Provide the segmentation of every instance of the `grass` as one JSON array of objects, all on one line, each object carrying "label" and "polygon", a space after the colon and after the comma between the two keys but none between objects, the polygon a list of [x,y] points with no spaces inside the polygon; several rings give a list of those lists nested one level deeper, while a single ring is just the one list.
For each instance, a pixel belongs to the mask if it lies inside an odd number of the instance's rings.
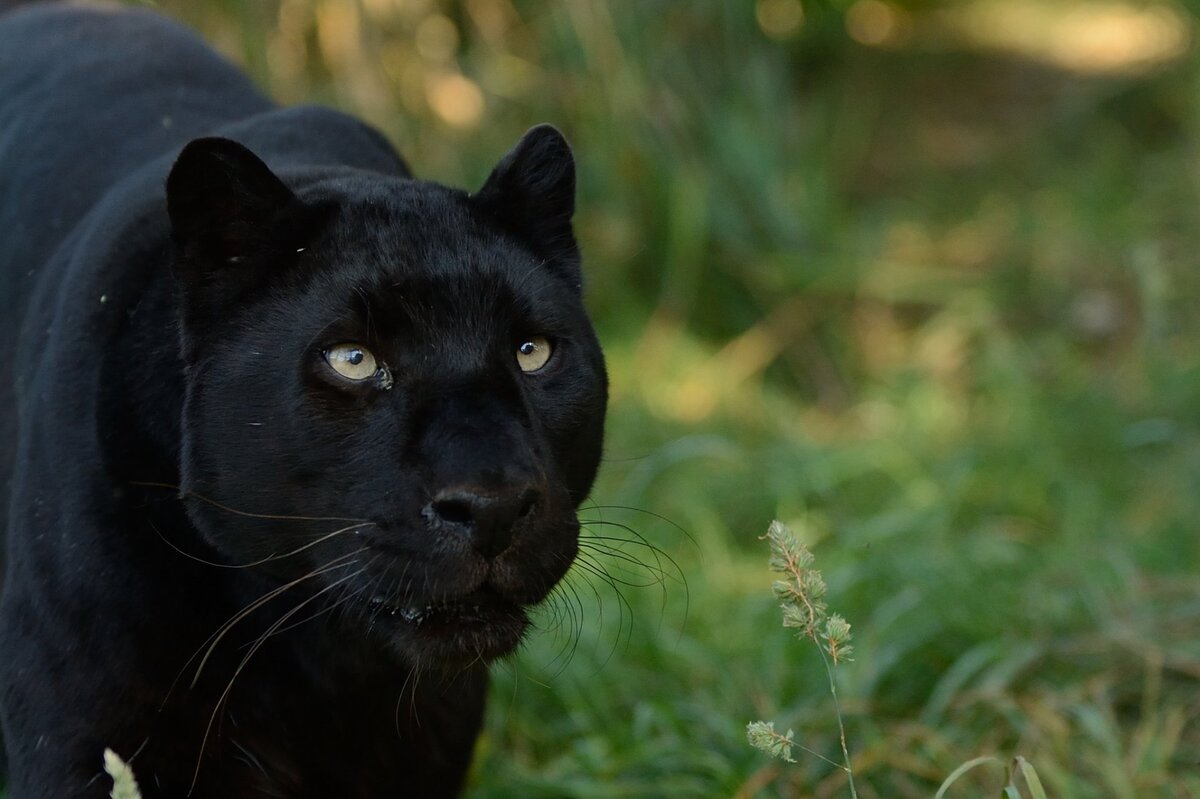
[{"label": "grass", "polygon": [[769,566],[772,571],[782,575],[772,583],[772,592],[780,605],[783,628],[792,630],[799,640],[809,640],[815,645],[828,680],[833,712],[837,720],[842,759],[840,763],[829,759],[817,752],[795,742],[793,730],[777,734],[773,722],[754,721],[747,725],[747,741],[754,747],[786,762],[796,762],[791,753],[797,748],[845,771],[850,798],[857,799],[851,759],[847,743],[844,718],[838,701],[835,669],[839,664],[850,661],[853,653],[851,626],[842,616],[830,612],[824,599],[827,588],[820,571],[815,569],[813,556],[789,528],[776,520],[772,522],[764,538],[768,541],[770,552]]},{"label": "grass", "polygon": [[[628,524],[673,558],[687,585],[633,543],[625,550],[651,567],[606,559],[615,587],[581,570],[522,656],[500,668],[469,791],[472,797],[847,797],[846,773],[813,756],[782,764],[746,746],[745,723],[763,717],[796,731],[796,741],[840,763],[837,721],[819,658],[781,631],[760,536],[770,518],[783,519],[816,554],[839,611],[854,622],[856,661],[839,666],[838,686],[859,797],[929,797],[964,763],[995,757],[961,773],[944,797],[999,795],[1007,783],[1033,797],[1016,755],[1034,765],[1047,795],[1064,798],[1197,796],[1200,555],[1200,315],[1197,79],[1200,65],[1191,49],[1123,65],[1061,52],[1007,44],[998,22],[985,43],[969,35],[972,3],[805,2],[798,28],[790,0],[727,3],[331,0],[186,3],[158,4],[201,28],[282,99],[332,101],[381,125],[425,177],[472,187],[529,124],[548,119],[568,132],[580,161],[579,231],[589,271],[589,300],[609,354],[614,389],[606,466],[585,518]],[[1086,31],[1115,5],[1046,0],[1020,6],[1071,16],[1070,31]],[[1164,31],[1195,33],[1191,13],[1150,3]]]}]

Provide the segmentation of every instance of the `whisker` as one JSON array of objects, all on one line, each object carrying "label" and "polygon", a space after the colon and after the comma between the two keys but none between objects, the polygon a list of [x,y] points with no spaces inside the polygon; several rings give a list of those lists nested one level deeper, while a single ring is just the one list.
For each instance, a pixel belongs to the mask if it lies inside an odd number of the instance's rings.
[{"label": "whisker", "polygon": [[680,525],[668,517],[655,512],[633,506],[610,504],[601,505],[590,501],[587,508],[602,511],[608,509],[629,511],[643,514],[649,516],[665,523],[671,526],[688,539],[692,544],[698,548],[699,546],[692,534]]},{"label": "whisker", "polygon": [[180,554],[194,561],[217,568],[236,569],[242,569],[256,567],[275,560],[280,560],[291,557],[332,538],[358,528],[375,525],[375,522],[365,521],[344,527],[324,535],[289,552],[282,554],[272,554],[254,562],[243,564],[227,564],[208,560],[187,552],[171,541],[151,522],[151,527],[163,542]]},{"label": "whisker", "polygon": [[340,517],[321,517],[255,513],[236,509],[192,491],[183,491],[180,486],[168,483],[149,481],[130,481],[130,485],[168,489],[178,492],[178,498],[192,497],[219,509],[242,517],[271,520],[292,521],[329,521],[360,523],[368,521],[360,518]]},{"label": "whisker", "polygon": [[[581,536],[581,540],[595,540],[616,541],[643,548],[651,552],[659,566],[662,566],[662,559],[668,560],[676,572],[682,577],[683,573],[677,561],[663,549],[652,543],[636,530],[628,525],[618,522],[607,520],[580,520],[581,527],[587,532],[587,536]],[[597,535],[588,529],[588,525],[601,525],[621,529],[631,534],[635,538],[622,538]]]},{"label": "whisker", "polygon": [[[669,561],[676,571],[682,578],[682,570],[674,559],[663,550],[650,542],[636,530],[629,526],[622,523],[603,520],[588,523],[613,527],[626,531],[635,537],[630,539],[596,535],[592,530],[582,527],[587,532],[587,536],[580,536],[581,545],[586,541],[614,541],[624,545],[640,546],[648,550],[654,559],[660,574],[665,574],[662,562],[664,558]],[[683,581],[686,587],[686,578]]]},{"label": "whisker", "polygon": [[[341,590],[343,595],[335,601],[325,603],[321,609],[276,631],[272,635],[279,635],[303,625],[319,617],[324,614],[329,613],[341,605],[357,598],[361,595],[346,587],[345,580],[339,580],[336,584]],[[358,574],[366,573],[378,558],[378,553],[368,562]],[[244,649],[251,644],[243,644]]]},{"label": "whisker", "polygon": [[628,553],[617,547],[591,541],[584,541],[579,542],[580,549],[605,556],[625,564],[630,564],[654,576],[652,584],[663,585],[668,578],[674,579],[674,575],[670,575],[661,567],[646,562]]},{"label": "whisker", "polygon": [[421,665],[419,657],[414,657],[414,662],[400,689],[394,713],[394,722],[397,735],[403,737],[401,726],[401,707],[406,693],[409,689],[410,680],[412,684],[409,696],[409,706],[410,714],[415,722],[419,726],[420,722],[416,704],[416,698],[421,675]]},{"label": "whisker", "polygon": [[206,645],[207,650],[197,667],[191,683],[192,689],[196,686],[202,671],[220,641],[237,623],[272,599],[301,583],[315,577],[346,565],[347,560],[364,551],[365,547],[335,558],[320,569],[316,569],[301,577],[276,587],[263,596],[251,603],[228,620],[207,640],[200,647],[184,665],[184,670]]},{"label": "whisker", "polygon": [[236,668],[222,693],[215,704],[200,745],[196,766],[187,796],[191,796],[197,782],[203,761],[203,756],[215,719],[220,712],[237,678],[258,649],[290,618],[307,605],[341,584],[361,574],[366,569],[360,568],[359,570],[340,578],[311,596],[303,600],[273,623],[258,639]]},{"label": "whisker", "polygon": [[597,560],[588,553],[588,558],[584,560],[585,553],[582,551],[575,562],[597,576],[602,576],[609,582],[629,588],[646,588],[663,585],[660,581],[654,580],[647,582],[639,582],[614,575]]},{"label": "whisker", "polygon": [[632,634],[633,608],[618,586],[622,582],[613,578],[601,565],[581,556],[576,561],[582,572],[596,576],[608,584],[618,599],[619,614],[617,635],[612,648],[603,662],[606,663],[615,653],[625,627],[625,613],[629,612],[630,624],[626,638],[627,646]]},{"label": "whisker", "polygon": [[[644,547],[651,552],[661,572],[665,576],[669,570],[663,568],[663,558],[667,561],[684,590],[684,613],[680,628],[680,635],[690,614],[690,588],[684,570],[669,553],[647,540],[643,535],[631,527],[619,522],[604,520],[596,520],[586,524],[599,524],[624,530],[634,536],[634,539],[613,538],[595,535],[589,531],[587,536],[580,536],[581,545],[584,541],[614,541],[628,544],[637,547]],[[665,582],[662,587],[660,607],[660,621],[665,613],[667,600]],[[639,509],[623,506],[603,506],[634,510]],[[659,515],[648,511],[644,512],[657,517]],[[669,519],[663,519],[673,524]]]},{"label": "whisker", "polygon": [[[554,676],[562,673],[573,659],[577,651],[582,636],[584,619],[583,605],[582,600],[575,585],[568,579],[556,586],[554,597],[562,599],[562,607],[570,623],[570,631],[567,636],[566,645],[546,666],[552,666],[561,660],[561,665]],[[599,597],[597,593],[597,599],[599,607]],[[561,628],[561,619],[559,624]]]}]

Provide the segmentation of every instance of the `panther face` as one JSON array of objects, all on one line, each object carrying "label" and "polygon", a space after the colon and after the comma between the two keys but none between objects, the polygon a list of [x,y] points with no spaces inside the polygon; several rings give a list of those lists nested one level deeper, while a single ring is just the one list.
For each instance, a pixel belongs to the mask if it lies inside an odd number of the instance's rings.
[{"label": "panther face", "polygon": [[569,146],[552,127],[531,130],[474,195],[415,180],[331,174],[276,177],[253,153],[226,139],[200,139],[185,148],[168,181],[187,377],[181,466],[190,517],[209,543],[229,561],[339,607],[350,634],[380,637],[410,662],[452,664],[499,658],[515,649],[528,626],[527,610],[547,596],[575,558],[579,525],[574,510],[590,490],[600,456],[607,386],[602,355],[582,303],[578,255],[571,229],[575,172]]}]

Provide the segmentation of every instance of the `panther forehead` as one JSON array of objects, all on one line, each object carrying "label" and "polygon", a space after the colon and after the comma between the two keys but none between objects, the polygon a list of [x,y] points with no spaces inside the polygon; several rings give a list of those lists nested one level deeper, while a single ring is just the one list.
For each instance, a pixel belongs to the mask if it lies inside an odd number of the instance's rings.
[{"label": "panther forehead", "polygon": [[[461,277],[481,277],[506,285],[517,294],[545,293],[560,273],[502,225],[468,193],[437,184],[405,178],[392,178],[368,183],[344,178],[322,180],[299,189],[298,196],[309,204],[327,204],[335,211],[323,240],[345,275],[352,275],[344,269],[347,261],[359,262],[359,276],[371,290],[401,285],[413,279],[455,280]],[[568,290],[579,291],[578,281],[561,281]]]}]

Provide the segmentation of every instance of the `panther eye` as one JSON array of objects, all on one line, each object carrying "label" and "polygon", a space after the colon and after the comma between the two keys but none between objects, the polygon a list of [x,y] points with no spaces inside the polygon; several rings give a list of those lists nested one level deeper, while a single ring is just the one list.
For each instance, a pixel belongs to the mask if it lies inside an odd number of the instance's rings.
[{"label": "panther eye", "polygon": [[536,372],[546,364],[551,356],[553,349],[549,341],[544,337],[530,337],[517,346],[517,362],[522,371],[526,373]]},{"label": "panther eye", "polygon": [[334,346],[324,351],[324,357],[331,368],[344,378],[355,381],[365,380],[375,375],[379,369],[376,359],[370,351],[360,345],[347,343]]}]

